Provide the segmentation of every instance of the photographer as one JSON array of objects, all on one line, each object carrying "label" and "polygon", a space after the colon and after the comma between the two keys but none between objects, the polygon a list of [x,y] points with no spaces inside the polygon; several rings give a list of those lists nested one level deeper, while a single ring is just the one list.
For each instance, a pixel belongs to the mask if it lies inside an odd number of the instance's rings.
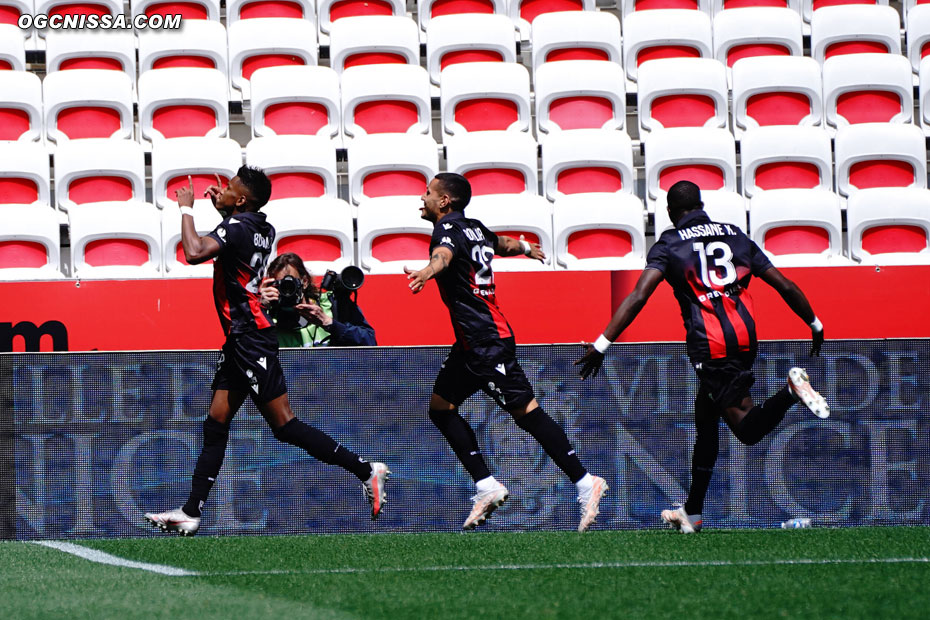
[{"label": "photographer", "polygon": [[276,324],[279,347],[356,346],[373,346],[377,344],[373,327],[367,322],[352,296],[352,291],[361,286],[361,279],[343,283],[343,278],[334,272],[327,272],[319,289],[315,286],[301,258],[293,253],[285,253],[275,258],[270,265],[260,288],[262,305],[270,308]]}]

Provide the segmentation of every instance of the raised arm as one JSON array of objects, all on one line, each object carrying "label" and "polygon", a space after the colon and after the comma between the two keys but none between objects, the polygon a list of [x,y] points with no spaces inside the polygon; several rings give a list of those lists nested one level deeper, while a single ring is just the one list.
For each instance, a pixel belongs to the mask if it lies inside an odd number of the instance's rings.
[{"label": "raised arm", "polygon": [[407,274],[410,290],[415,294],[419,293],[423,288],[428,280],[435,277],[440,273],[447,268],[453,257],[453,253],[449,248],[441,246],[436,246],[431,255],[429,264],[423,269],[416,271],[411,270],[405,267],[403,271]]},{"label": "raised arm", "polygon": [[583,366],[580,373],[583,380],[592,374],[596,376],[603,362],[604,354],[607,348],[632,322],[642,309],[663,278],[662,272],[656,269],[647,268],[642,273],[633,290],[620,304],[601,336],[592,344],[586,344],[585,354],[574,364]]},{"label": "raised arm", "polygon": [[773,266],[762,273],[759,277],[777,291],[792,311],[800,317],[803,321],[809,325],[812,331],[812,345],[810,353],[811,356],[819,355],[824,339],[823,325],[817,317],[805,295],[798,285],[783,275],[777,268]]},{"label": "raised arm", "polygon": [[540,244],[527,242],[522,234],[519,240],[506,236],[498,235],[495,250],[496,254],[503,257],[525,255],[531,258],[544,262],[546,257],[541,248]]},{"label": "raised arm", "polygon": [[185,258],[189,264],[197,264],[205,262],[218,254],[221,248],[218,242],[210,237],[202,237],[198,235],[194,223],[193,212],[194,198],[192,180],[189,175],[189,185],[176,191],[176,196],[182,215],[181,238]]}]

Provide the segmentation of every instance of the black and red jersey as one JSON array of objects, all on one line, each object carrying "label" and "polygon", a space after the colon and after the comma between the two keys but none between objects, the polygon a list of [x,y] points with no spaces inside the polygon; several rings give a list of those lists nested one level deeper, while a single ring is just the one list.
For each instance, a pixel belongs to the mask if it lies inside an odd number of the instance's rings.
[{"label": "black and red jersey", "polygon": [[266,220],[265,214],[260,212],[245,212],[233,215],[225,219],[208,235],[219,243],[221,248],[214,260],[213,288],[215,305],[225,334],[239,334],[272,327],[273,323],[260,302],[259,286],[265,273],[276,231]]},{"label": "black and red jersey", "polygon": [[430,243],[430,254],[437,247],[447,247],[454,255],[448,267],[435,278],[443,301],[449,310],[456,338],[467,347],[490,340],[513,337],[512,329],[497,305],[494,278],[491,263],[497,244],[497,236],[478,220],[467,218],[463,212],[453,211],[442,218],[435,226]]},{"label": "black and red jersey", "polygon": [[736,226],[711,221],[703,209],[685,213],[675,229],[665,230],[648,254],[646,268],[660,270],[671,287],[679,303],[685,327],[689,357],[694,364],[707,360],[738,356],[747,353],[755,355],[757,342],[752,300],[747,288],[752,275],[758,276],[773,266],[764,252]]}]

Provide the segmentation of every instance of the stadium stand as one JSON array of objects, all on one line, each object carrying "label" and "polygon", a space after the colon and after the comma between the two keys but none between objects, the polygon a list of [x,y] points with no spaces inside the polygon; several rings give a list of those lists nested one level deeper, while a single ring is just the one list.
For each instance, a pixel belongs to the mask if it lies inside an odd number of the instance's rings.
[{"label": "stadium stand", "polygon": [[341,78],[341,94],[343,133],[346,140],[369,134],[392,133],[403,133],[431,135],[431,106],[430,85],[427,71],[420,66],[404,65],[372,65],[352,67],[344,71]]},{"label": "stadium stand", "polygon": [[450,66],[442,72],[442,85],[440,99],[442,132],[444,137],[471,131],[488,131],[503,130],[529,132],[531,124],[530,83],[529,71],[520,63],[474,62]]},{"label": "stadium stand", "polygon": [[410,198],[385,197],[364,200],[358,205],[357,226],[359,265],[365,271],[375,274],[392,273],[397,274],[404,273],[404,267],[421,268],[426,264],[429,254],[429,244],[433,228],[432,224],[420,218],[419,210],[412,207]]},{"label": "stadium stand", "polygon": [[535,107],[536,133],[541,143],[549,135],[567,130],[590,129],[623,130],[626,114],[626,102],[623,71],[619,64],[597,60],[566,60],[558,62],[547,62],[539,67],[535,75]]},{"label": "stadium stand", "polygon": [[184,22],[184,28],[180,30],[141,30],[138,35],[138,69],[140,75],[151,69],[182,67],[188,67],[218,69],[228,78],[228,49],[226,28],[221,22],[209,20],[193,20]]},{"label": "stadium stand", "polygon": [[86,203],[98,202],[141,201],[145,200],[145,165],[143,148],[139,143],[127,140],[88,139],[66,142],[58,147],[55,154],[54,165],[56,207],[68,212]]},{"label": "stadium stand", "polygon": [[300,19],[310,22],[315,28],[316,22],[315,2],[311,0],[229,0],[226,4],[226,22],[229,26],[237,21],[258,18],[277,18]]},{"label": "stadium stand", "polygon": [[328,198],[316,199],[289,198],[281,200],[273,200],[263,209],[269,222],[276,228],[276,236],[271,255],[279,255],[290,251],[299,255],[311,273],[321,275],[328,269],[340,271],[345,267],[354,263],[354,235],[352,210],[347,202],[337,199]]},{"label": "stadium stand", "polygon": [[20,29],[13,25],[0,23],[0,71],[26,71],[26,60],[25,42]]},{"label": "stadium stand", "polygon": [[547,62],[567,60],[602,60],[622,64],[622,48],[620,22],[614,14],[602,11],[581,11],[549,13],[541,15],[534,21],[532,36],[532,67],[534,75],[541,65]]},{"label": "stadium stand", "polygon": [[866,123],[841,128],[837,133],[834,146],[835,168],[835,186],[838,194],[849,197],[859,190],[876,187],[904,187],[927,188],[927,150],[923,132],[914,125],[883,123]]},{"label": "stadium stand", "polygon": [[142,138],[152,142],[175,138],[193,137],[224,138],[229,132],[228,94],[226,78],[218,69],[182,67],[149,70],[141,75],[138,82],[139,98],[139,127]]},{"label": "stadium stand", "polygon": [[623,58],[627,79],[637,83],[639,67],[645,62],[652,60],[675,58],[714,58],[712,24],[709,16],[701,12],[683,9],[639,10],[623,19]]},{"label": "stadium stand", "polygon": [[125,72],[99,69],[75,69],[67,71],[57,71],[46,75],[42,84],[46,136],[49,141],[58,144],[72,139],[95,138],[133,139],[134,120],[132,96],[133,82]]},{"label": "stadium stand", "polygon": [[574,194],[558,198],[553,205],[553,224],[555,263],[557,269],[580,270],[642,269],[645,265],[646,240],[642,200],[630,194]]},{"label": "stadium stand", "polygon": [[[173,15],[180,14],[185,23],[184,30],[188,28],[189,22],[197,20],[206,20],[219,22],[221,13],[220,0],[130,0],[130,13],[133,17],[142,14],[149,16],[156,15]],[[141,37],[144,31],[140,31],[139,36]]]},{"label": "stadium stand", "polygon": [[426,35],[426,65],[433,85],[439,86],[441,72],[450,65],[468,62],[501,62],[512,63],[517,62],[514,25],[508,16],[497,14],[478,14],[445,15],[430,20]]},{"label": "stadium stand", "polygon": [[633,193],[635,186],[635,173],[632,142],[627,133],[608,130],[593,129],[565,131],[550,136],[542,147],[542,182],[545,196],[551,201],[557,201],[568,195],[583,193]]},{"label": "stadium stand", "polygon": [[742,59],[734,64],[732,71],[732,127],[738,140],[746,130],[762,126],[798,125],[819,127],[823,126],[823,100],[821,66],[809,57],[755,57]]},{"label": "stadium stand", "polygon": [[44,123],[42,85],[41,81],[35,73],[24,71],[0,71],[0,140],[7,141],[35,142],[44,143]]},{"label": "stadium stand", "polygon": [[770,126],[756,128],[746,132],[741,139],[741,177],[743,194],[750,199],[759,192],[777,189],[796,188],[833,190],[832,152],[829,134],[821,128],[796,126]]},{"label": "stadium stand", "polygon": [[[59,268],[60,259],[59,218],[50,207],[14,204],[1,204],[0,211],[4,224],[0,234],[0,281],[33,280],[49,280],[60,279],[64,277]],[[0,176],[0,184],[4,180]]]},{"label": "stadium stand", "polygon": [[332,25],[330,36],[330,65],[340,76],[345,68],[377,64],[398,64],[419,65],[419,35],[416,23],[406,16],[362,16],[339,20]]},{"label": "stadium stand", "polygon": [[69,212],[71,243],[72,276],[82,279],[129,279],[162,277],[162,253],[160,213],[152,204],[141,202],[126,203],[98,202],[86,204]]},{"label": "stadium stand", "polygon": [[40,143],[23,141],[0,141],[0,204],[35,204],[39,206],[51,206],[50,197],[50,179],[49,158],[44,146]]},{"label": "stadium stand", "polygon": [[291,198],[319,198],[323,197],[334,199],[338,197],[337,165],[337,154],[335,144],[324,137],[303,135],[282,135],[255,138],[248,143],[245,156],[247,164],[262,168],[272,181],[272,200]]},{"label": "stadium stand", "polygon": [[256,71],[251,78],[251,131],[253,137],[299,134],[317,136],[341,142],[341,116],[340,83],[338,74],[329,67],[301,65],[270,67]]},{"label": "stadium stand", "polygon": [[445,144],[446,152],[447,171],[462,174],[470,181],[473,196],[496,194],[519,194],[538,195],[537,160],[537,144],[528,134],[500,131],[464,133],[448,139]]},{"label": "stadium stand", "polygon": [[650,61],[640,67],[638,79],[638,116],[641,139],[648,140],[643,134],[662,129],[681,127],[727,128],[729,112],[726,68],[723,63],[711,58],[676,58]]},{"label": "stadium stand", "polygon": [[930,245],[927,240],[930,233],[930,192],[924,189],[905,188],[877,189],[864,189],[851,196],[847,203],[848,228],[850,257],[864,264],[882,265],[919,264],[930,264]]},{"label": "stadium stand", "polygon": [[239,91],[243,100],[249,100],[251,95],[249,80],[252,74],[260,68],[285,65],[318,65],[318,47],[314,25],[308,20],[284,18],[239,19],[228,26],[228,42],[229,74],[232,87]]},{"label": "stadium stand", "polygon": [[[433,139],[427,135],[404,134],[378,134],[357,138],[348,145],[348,175],[350,202],[360,205],[366,199],[403,196],[412,198],[421,196],[431,178],[439,171],[438,148]],[[419,203],[408,200],[411,209],[416,210]]]}]

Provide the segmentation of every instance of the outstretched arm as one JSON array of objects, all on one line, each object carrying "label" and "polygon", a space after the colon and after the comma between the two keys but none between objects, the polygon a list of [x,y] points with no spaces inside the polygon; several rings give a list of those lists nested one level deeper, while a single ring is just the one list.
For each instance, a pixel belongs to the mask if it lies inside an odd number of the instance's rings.
[{"label": "outstretched arm", "polygon": [[762,273],[759,277],[776,290],[795,314],[811,327],[812,333],[812,347],[810,352],[811,356],[819,355],[824,339],[823,325],[817,317],[805,295],[798,285],[783,275],[777,268],[773,266]]},{"label": "outstretched arm", "polygon": [[603,362],[604,354],[607,348],[632,322],[644,306],[663,278],[663,273],[656,269],[647,268],[642,273],[633,290],[618,307],[603,333],[594,344],[586,344],[585,354],[574,364],[583,366],[580,372],[581,378],[585,379],[592,374],[596,376]]},{"label": "outstretched arm", "polygon": [[546,257],[541,248],[540,244],[527,242],[522,234],[519,240],[506,236],[497,236],[498,241],[495,250],[496,254],[503,257],[525,255],[531,258],[544,262]]},{"label": "outstretched arm", "polygon": [[409,285],[410,290],[415,294],[419,293],[423,288],[428,280],[435,277],[440,273],[447,268],[453,257],[453,253],[448,247],[438,246],[432,252],[429,263],[424,269],[416,271],[411,270],[405,267],[404,270],[408,277]]}]

